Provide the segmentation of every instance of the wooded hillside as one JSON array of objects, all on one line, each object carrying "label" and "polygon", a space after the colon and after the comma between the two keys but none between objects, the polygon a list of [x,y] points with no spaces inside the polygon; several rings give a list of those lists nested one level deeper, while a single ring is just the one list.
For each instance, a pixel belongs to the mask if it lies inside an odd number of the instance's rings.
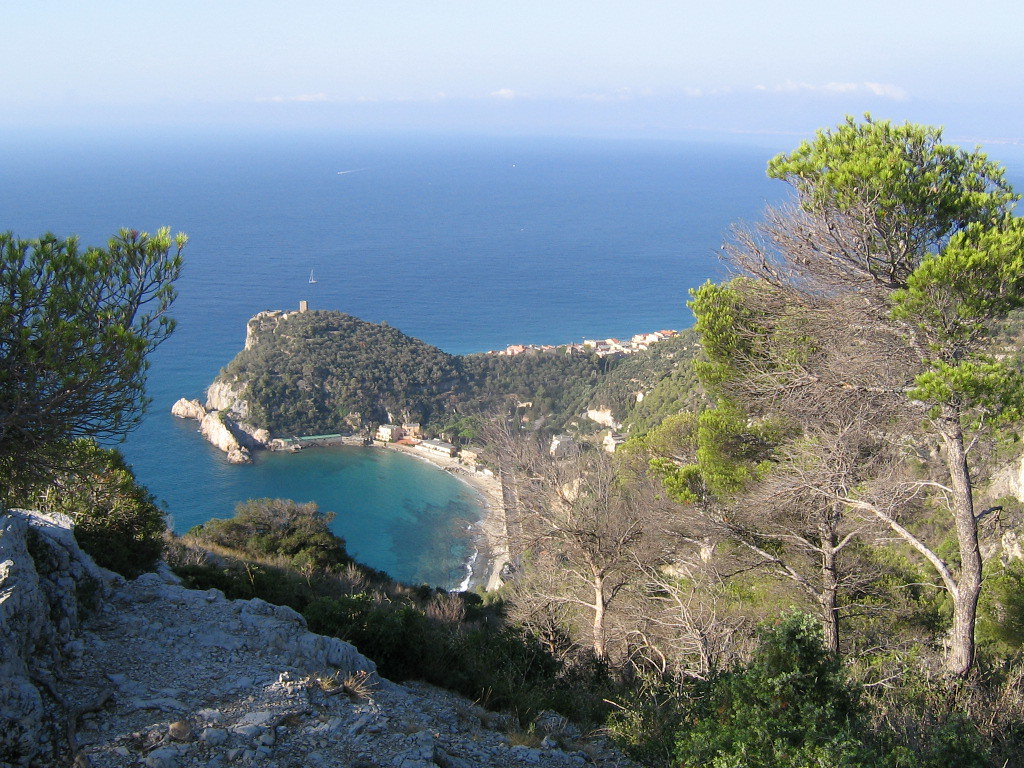
[{"label": "wooded hillside", "polygon": [[601,380],[619,361],[560,350],[533,351],[511,357],[486,354],[453,356],[387,325],[371,323],[338,311],[293,312],[270,328],[262,330],[253,346],[239,353],[223,370],[219,379],[242,384],[253,422],[277,435],[334,433],[386,422],[414,422],[444,425],[466,414],[518,410],[528,422],[557,430],[586,407]]}]

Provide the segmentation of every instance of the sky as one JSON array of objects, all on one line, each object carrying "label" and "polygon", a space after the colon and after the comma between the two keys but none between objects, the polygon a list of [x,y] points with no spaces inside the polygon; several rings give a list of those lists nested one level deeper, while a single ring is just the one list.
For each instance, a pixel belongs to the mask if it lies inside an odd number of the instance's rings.
[{"label": "sky", "polygon": [[228,133],[288,130],[329,130],[672,138],[724,134],[736,136],[810,134],[851,114],[944,125],[948,139],[1024,142],[1024,5],[1016,0],[953,1],[863,0],[852,4],[826,0],[632,0],[623,3],[598,0],[361,0],[172,0],[6,0],[0,9],[5,41],[0,67],[0,130],[36,132],[220,130]]}]

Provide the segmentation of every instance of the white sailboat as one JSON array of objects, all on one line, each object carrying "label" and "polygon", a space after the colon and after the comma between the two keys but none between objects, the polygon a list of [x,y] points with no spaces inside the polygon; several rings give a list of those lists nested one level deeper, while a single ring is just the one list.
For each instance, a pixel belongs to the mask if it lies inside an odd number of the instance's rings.
[{"label": "white sailboat", "polygon": [[317,281],[314,276],[314,270],[311,269],[311,270],[308,282],[312,284],[316,283]]}]

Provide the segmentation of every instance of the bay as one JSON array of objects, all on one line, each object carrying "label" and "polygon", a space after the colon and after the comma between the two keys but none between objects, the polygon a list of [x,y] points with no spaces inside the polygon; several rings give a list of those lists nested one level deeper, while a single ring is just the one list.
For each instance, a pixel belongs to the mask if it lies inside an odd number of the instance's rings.
[{"label": "bay", "polygon": [[[317,502],[320,508],[334,513],[332,528],[345,538],[349,555],[406,583],[436,585],[451,589],[465,579],[467,558],[472,554],[474,543],[470,528],[479,517],[481,501],[473,489],[430,464],[395,451],[349,447],[309,449],[296,454],[261,454],[255,464],[238,466],[226,464],[220,452],[190,434],[186,448],[205,457],[199,462],[189,453],[186,465],[202,464],[200,473],[209,479],[203,489],[203,509],[231,510],[240,499],[272,497]],[[171,522],[179,531],[208,518],[193,513],[184,524],[175,513]],[[194,422],[173,421],[172,430],[194,431]]]}]

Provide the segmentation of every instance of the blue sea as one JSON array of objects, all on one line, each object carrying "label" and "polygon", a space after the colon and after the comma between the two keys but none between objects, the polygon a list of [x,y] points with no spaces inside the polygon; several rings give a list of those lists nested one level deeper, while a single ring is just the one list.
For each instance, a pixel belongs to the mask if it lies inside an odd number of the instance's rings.
[{"label": "blue sea", "polygon": [[179,533],[212,517],[228,517],[239,500],[271,496],[314,502],[336,514],[333,525],[356,557],[405,581],[450,587],[461,582],[473,548],[472,523],[480,516],[480,501],[464,483],[406,456],[355,448],[263,456],[253,466],[231,466],[195,432],[196,424],[171,418],[168,408],[180,397],[203,397],[206,385],[243,345],[246,320],[260,310],[296,308],[299,301],[389,324],[452,353],[480,352],[514,343],[560,343],[687,326],[693,321],[685,304],[688,290],[722,275],[716,254],[732,223],[756,221],[766,203],[783,198],[785,186],[764,177],[766,160],[798,142],[792,137],[764,142],[640,142],[530,138],[318,136],[219,137],[0,138],[0,227],[25,237],[78,234],[85,244],[102,243],[122,226],[151,231],[165,224],[190,236],[174,314],[179,328],[153,355],[149,379],[150,408],[141,426],[121,447],[137,476],[162,502]]}]

